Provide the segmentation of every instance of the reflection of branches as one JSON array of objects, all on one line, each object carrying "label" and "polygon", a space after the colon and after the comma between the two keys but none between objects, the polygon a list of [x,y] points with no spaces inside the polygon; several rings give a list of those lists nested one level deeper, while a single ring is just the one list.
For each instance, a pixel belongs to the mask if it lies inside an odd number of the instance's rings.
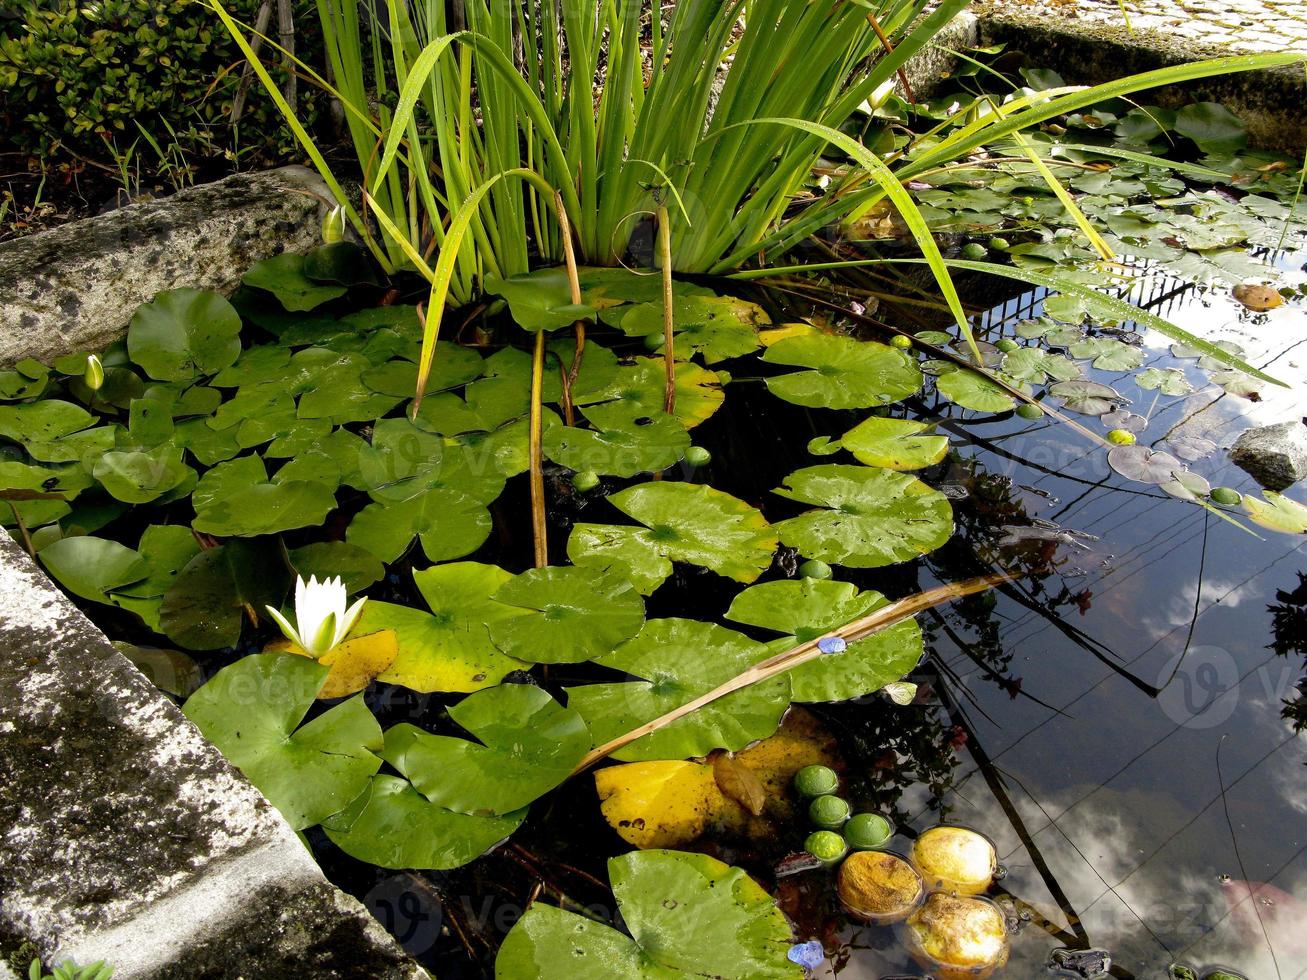
[{"label": "reflection of branches", "polygon": [[[1307,574],[1298,571],[1299,586],[1291,592],[1279,590],[1275,596],[1280,604],[1267,607],[1272,615],[1273,640],[1270,646],[1278,655],[1307,654]],[[1301,733],[1307,726],[1307,674],[1297,682],[1296,695],[1284,701],[1282,716],[1293,724],[1295,732]]]}]

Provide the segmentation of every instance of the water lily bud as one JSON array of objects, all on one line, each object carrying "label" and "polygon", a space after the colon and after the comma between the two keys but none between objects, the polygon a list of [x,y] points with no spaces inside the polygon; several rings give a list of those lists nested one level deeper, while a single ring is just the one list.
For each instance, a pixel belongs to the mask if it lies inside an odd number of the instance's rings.
[{"label": "water lily bud", "polygon": [[990,238],[990,248],[1001,251],[1005,251],[1010,248],[1010,243],[1008,239],[998,236]]},{"label": "water lily bud", "polygon": [[883,816],[873,813],[859,813],[852,816],[843,827],[843,832],[846,842],[856,850],[874,850],[884,845],[893,836],[893,828]]},{"label": "water lily bud", "polygon": [[1239,506],[1242,501],[1242,494],[1232,488],[1224,487],[1216,487],[1211,490],[1210,497],[1213,502],[1222,506],[1234,507]]},{"label": "water lily bud", "polygon": [[95,354],[88,355],[83,375],[83,380],[89,390],[98,391],[104,383],[104,371],[101,361]]},{"label": "water lily bud", "polygon": [[837,890],[842,904],[852,917],[875,924],[884,925],[902,921],[919,905],[924,894],[923,882],[916,871],[901,857],[887,852],[865,850],[852,853],[840,868]]},{"label": "water lily bud", "polygon": [[843,826],[850,816],[850,806],[844,799],[833,795],[823,795],[815,798],[811,801],[809,808],[809,817],[812,824],[820,829],[836,830]]},{"label": "water lily bud", "polygon": [[573,476],[572,481],[574,488],[581,492],[588,492],[598,486],[600,481],[599,476],[593,471],[588,470],[578,472]]},{"label": "water lily bud", "polygon": [[795,774],[794,785],[799,795],[807,797],[815,797],[833,793],[838,787],[838,777],[834,770],[824,765],[810,765],[802,768]]},{"label": "water lily bud", "polygon": [[997,865],[996,853],[992,844],[986,837],[970,829],[956,826],[937,826],[922,833],[914,844],[912,858],[914,864],[925,880],[928,889],[932,891],[947,891],[965,895],[977,894],[986,890],[992,882]]},{"label": "water lily bud", "polygon": [[330,244],[342,241],[345,237],[346,225],[346,214],[343,206],[338,206],[327,212],[322,221],[321,228],[321,236],[324,243]]},{"label": "water lily bud", "polygon": [[907,935],[910,952],[940,980],[974,980],[988,977],[1007,962],[1008,954],[1007,931],[1004,916],[997,906],[985,899],[934,892],[923,905],[907,918]]},{"label": "water lily bud", "polygon": [[684,459],[687,464],[694,467],[698,467],[706,465],[710,462],[712,458],[711,452],[705,448],[700,446],[691,446],[684,452]]},{"label": "water lily bud", "polygon": [[1113,429],[1107,433],[1106,440],[1114,445],[1123,446],[1135,444],[1137,440],[1135,434],[1125,429]]},{"label": "water lily bud", "polygon": [[1023,403],[1016,408],[1016,414],[1023,419],[1032,420],[1042,418],[1044,414],[1042,410],[1038,406],[1027,403]]},{"label": "water lily bud", "polygon": [[1022,346],[1017,342],[1010,338],[1001,338],[995,345],[998,350],[1006,353],[1010,353],[1019,350]]},{"label": "water lily bud", "polygon": [[827,830],[818,830],[808,836],[805,842],[805,850],[815,858],[827,865],[831,865],[843,858],[847,852],[847,846],[842,836],[837,833]]},{"label": "water lily bud", "polygon": [[801,577],[819,579],[830,579],[833,573],[830,565],[818,559],[812,559],[802,563],[798,568],[798,572]]},{"label": "water lily bud", "polygon": [[902,335],[895,335],[890,339],[890,344],[894,347],[904,350],[910,349],[912,345],[911,339]]},{"label": "water lily bud", "polygon": [[961,254],[963,258],[971,260],[979,260],[983,259],[988,255],[988,251],[983,244],[976,242],[971,242],[961,248]]}]

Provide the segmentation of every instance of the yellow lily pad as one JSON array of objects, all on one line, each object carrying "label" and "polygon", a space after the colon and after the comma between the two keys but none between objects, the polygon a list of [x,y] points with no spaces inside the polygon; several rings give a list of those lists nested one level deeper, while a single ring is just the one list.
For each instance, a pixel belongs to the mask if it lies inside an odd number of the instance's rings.
[{"label": "yellow lily pad", "polygon": [[[372,633],[351,637],[330,650],[317,661],[330,670],[317,696],[320,700],[344,697],[362,691],[393,664],[398,654],[398,640],[394,630],[384,629]],[[264,652],[284,652],[312,659],[312,654],[291,641],[284,639],[268,644]]]}]

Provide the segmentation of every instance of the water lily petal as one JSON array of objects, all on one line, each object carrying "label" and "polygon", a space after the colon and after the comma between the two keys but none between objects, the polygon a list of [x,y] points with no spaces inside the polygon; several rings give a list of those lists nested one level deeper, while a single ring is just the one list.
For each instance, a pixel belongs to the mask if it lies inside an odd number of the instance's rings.
[{"label": "water lily petal", "polygon": [[353,628],[367,601],[366,597],[359,599],[344,613],[336,635],[336,644],[341,643]]},{"label": "water lily petal", "polygon": [[277,610],[271,606],[265,606],[266,610],[278,625],[285,637],[293,643],[302,647],[303,645],[298,632],[284,616]]},{"label": "water lily petal", "polygon": [[335,644],[336,613],[329,611],[317,627],[310,637],[304,637],[308,641],[303,645],[315,658],[319,658],[330,650]]}]

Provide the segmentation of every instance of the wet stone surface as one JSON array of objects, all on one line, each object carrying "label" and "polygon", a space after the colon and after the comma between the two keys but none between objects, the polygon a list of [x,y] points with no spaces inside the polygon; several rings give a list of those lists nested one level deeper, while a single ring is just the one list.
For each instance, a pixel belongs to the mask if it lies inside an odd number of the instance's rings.
[{"label": "wet stone surface", "polygon": [[[6,535],[0,540],[0,690],[0,828],[0,960],[24,972],[34,949],[48,962],[109,960],[120,980],[141,977],[305,976],[379,978],[422,976],[361,906],[326,883],[306,850],[276,812],[45,578]],[[250,964],[281,964],[261,971]]]}]

